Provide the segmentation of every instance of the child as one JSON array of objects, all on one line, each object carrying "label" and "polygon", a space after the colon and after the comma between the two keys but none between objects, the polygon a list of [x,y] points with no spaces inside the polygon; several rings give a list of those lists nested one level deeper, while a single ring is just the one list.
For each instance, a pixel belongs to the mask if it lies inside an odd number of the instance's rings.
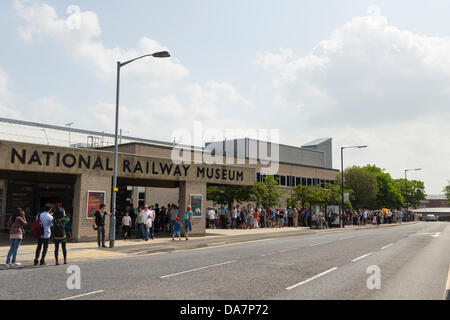
[{"label": "child", "polygon": [[178,239],[181,240],[180,230],[181,222],[180,224],[180,220],[177,216],[176,221],[174,224],[174,227],[172,236],[172,240],[174,240],[174,236],[176,235],[180,238]]}]

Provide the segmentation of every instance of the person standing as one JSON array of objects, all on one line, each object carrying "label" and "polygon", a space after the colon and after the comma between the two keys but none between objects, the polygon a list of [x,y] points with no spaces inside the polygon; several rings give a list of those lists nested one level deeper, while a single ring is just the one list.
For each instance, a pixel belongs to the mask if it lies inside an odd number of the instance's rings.
[{"label": "person standing", "polygon": [[298,226],[298,217],[299,217],[297,208],[294,208],[292,217],[293,221],[293,225],[296,229]]},{"label": "person standing", "polygon": [[106,248],[105,241],[105,218],[107,215],[111,215],[110,213],[106,212],[105,208],[106,206],[103,202],[100,206],[99,210],[95,212],[94,218],[95,216],[93,228],[97,230],[97,239],[98,247],[102,246],[102,247]]},{"label": "person standing", "polygon": [[181,240],[180,230],[181,222],[180,224],[180,219],[177,217],[174,224],[173,229],[172,236],[172,240],[174,240],[174,237],[177,236],[178,236],[179,240]]},{"label": "person standing", "polygon": [[193,214],[191,210],[191,206],[189,205],[188,205],[183,217],[183,218],[185,225],[185,234],[186,240],[189,240],[189,236],[192,231],[192,224]]},{"label": "person standing", "polygon": [[131,229],[132,218],[130,217],[128,212],[125,212],[125,216],[122,219],[122,226],[123,236],[125,240],[128,238],[129,233]]},{"label": "person standing", "polygon": [[[144,211],[143,207],[141,206],[138,211],[136,215],[135,221],[133,221],[136,227],[136,239],[143,238],[143,227],[140,218],[141,213]],[[148,206],[144,206],[147,208],[148,208]]]},{"label": "person standing", "polygon": [[150,211],[148,205],[144,205],[144,210],[141,210],[139,214],[138,222],[140,230],[139,233],[143,240],[148,241],[149,235],[149,228],[147,225],[149,215]]},{"label": "person standing", "polygon": [[45,260],[48,248],[48,242],[51,235],[51,229],[53,222],[53,214],[52,209],[50,205],[44,205],[44,211],[39,214],[36,218],[36,220],[40,220],[42,224],[43,228],[43,233],[38,240],[35,256],[34,263],[35,267],[39,262],[39,258],[42,250],[42,254],[40,262],[40,265],[46,265]]},{"label": "person standing", "polygon": [[55,264],[59,266],[58,254],[59,256],[59,246],[61,243],[62,250],[63,252],[64,264],[67,264],[67,252],[66,247],[67,237],[65,229],[66,224],[70,221],[66,214],[64,209],[61,208],[56,211],[54,215],[53,226],[53,239],[55,246],[54,257],[55,255]]},{"label": "person standing", "polygon": [[17,208],[17,211],[14,216],[11,217],[8,222],[8,226],[10,230],[10,248],[7,255],[6,266],[13,266],[11,265],[19,266],[22,264],[16,261],[17,253],[21,242],[23,238],[23,229],[27,224],[24,211],[20,208]]},{"label": "person standing", "polygon": [[155,224],[156,214],[153,206],[151,206],[148,214],[149,218],[150,219],[152,220],[150,224],[149,222],[150,227],[149,228],[149,235],[152,240],[154,240]]},{"label": "person standing", "polygon": [[208,212],[209,222],[210,225],[208,226],[212,229],[213,229],[217,228],[215,227],[216,223],[216,215],[215,211],[211,208],[208,208]]},{"label": "person standing", "polygon": [[233,206],[232,209],[232,224],[231,228],[234,229],[238,228],[237,227],[238,212],[236,206]]},{"label": "person standing", "polygon": [[176,223],[176,218],[178,218],[178,210],[175,204],[172,204],[172,207],[170,213],[170,232],[173,233],[174,227],[175,221]]},{"label": "person standing", "polygon": [[223,204],[222,206],[221,204],[220,215],[220,222],[221,228],[225,229],[226,227],[226,209]]}]

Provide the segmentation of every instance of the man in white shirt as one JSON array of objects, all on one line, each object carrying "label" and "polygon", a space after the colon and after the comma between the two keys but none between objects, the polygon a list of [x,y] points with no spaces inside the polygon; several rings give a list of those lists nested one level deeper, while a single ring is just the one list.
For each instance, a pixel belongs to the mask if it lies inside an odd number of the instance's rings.
[{"label": "man in white shirt", "polygon": [[143,240],[148,241],[148,236],[149,238],[148,231],[148,227],[146,226],[148,219],[149,214],[150,212],[148,206],[149,205],[145,205],[144,210],[140,211],[138,219],[138,223],[141,229],[141,235]]},{"label": "man in white shirt", "polygon": [[43,233],[38,240],[38,244],[36,249],[35,256],[34,265],[37,265],[39,261],[39,258],[41,251],[43,245],[42,255],[40,261],[40,265],[46,265],[45,261],[45,257],[48,249],[48,242],[51,235],[51,228],[53,224],[53,214],[52,209],[50,205],[45,205],[44,211],[37,216],[36,219],[41,221],[43,228]]},{"label": "man in white shirt", "polygon": [[216,214],[215,211],[211,208],[209,208],[208,211],[208,215],[210,224],[210,228],[215,229],[215,224],[216,224],[215,220],[216,216],[215,218]]},{"label": "man in white shirt", "polygon": [[154,238],[154,227],[155,215],[155,211],[153,206],[151,206],[149,212],[148,216],[149,230],[149,235],[153,241]]}]

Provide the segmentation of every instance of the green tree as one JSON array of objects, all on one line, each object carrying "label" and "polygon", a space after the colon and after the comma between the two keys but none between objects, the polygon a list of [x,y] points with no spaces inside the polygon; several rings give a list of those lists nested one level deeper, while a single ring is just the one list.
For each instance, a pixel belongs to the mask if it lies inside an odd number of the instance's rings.
[{"label": "green tree", "polygon": [[401,190],[398,185],[395,183],[390,174],[385,172],[385,169],[382,169],[374,165],[368,165],[363,168],[372,173],[376,176],[378,187],[378,191],[375,199],[372,204],[368,207],[372,209],[385,208],[396,208],[398,209],[402,207],[404,203],[402,194]]},{"label": "green tree", "polygon": [[251,192],[252,198],[251,196],[252,200],[259,204],[261,204],[267,208],[280,205],[280,200],[284,193],[279,186],[279,183],[275,180],[273,176],[267,175],[264,182],[256,182],[255,187],[254,185]]},{"label": "green tree", "polygon": [[357,166],[353,166],[348,168],[344,172],[344,183],[349,189],[353,190],[353,199],[351,199],[352,207],[357,208],[370,208],[377,196],[378,190],[378,186],[377,179],[375,174],[363,168]]},{"label": "green tree", "polygon": [[225,185],[221,186],[207,186],[207,199],[212,201],[218,204],[225,205],[231,207],[235,202],[240,203],[245,201],[249,201],[252,199],[252,195],[253,187],[251,186],[240,186]]},{"label": "green tree", "polygon": [[408,203],[408,207],[416,207],[420,205],[420,201],[426,199],[425,187],[423,182],[418,180],[410,180],[408,179],[406,184],[405,179],[397,179],[393,181],[396,182],[395,183],[401,191],[403,195],[404,200],[404,204]]},{"label": "green tree", "polygon": [[[326,189],[326,203],[328,204],[332,204],[341,206],[342,204],[342,194],[341,179],[341,175],[342,174],[338,173],[335,184],[328,183],[325,187]],[[353,192],[354,191],[350,189],[344,184],[344,193],[350,194],[349,195],[349,199],[354,199]],[[349,209],[353,208],[350,200],[344,202],[344,206]]]},{"label": "green tree", "polygon": [[444,186],[443,192],[445,193],[447,204],[450,205],[450,181],[449,179],[449,183],[445,188]]}]

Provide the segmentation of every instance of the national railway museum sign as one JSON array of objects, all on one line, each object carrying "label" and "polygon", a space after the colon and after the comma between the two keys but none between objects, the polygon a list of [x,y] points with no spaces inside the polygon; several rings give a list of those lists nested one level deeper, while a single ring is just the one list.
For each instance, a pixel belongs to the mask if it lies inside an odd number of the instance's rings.
[{"label": "national railway museum sign", "polygon": [[[0,170],[9,170],[73,174],[88,174],[113,175],[113,152],[70,148],[12,142],[0,141]],[[153,158],[139,155],[119,154],[118,159],[118,177],[171,180],[204,182],[224,184],[251,185],[255,183],[255,169],[253,168],[224,165],[192,164],[176,164],[168,159]]]}]

